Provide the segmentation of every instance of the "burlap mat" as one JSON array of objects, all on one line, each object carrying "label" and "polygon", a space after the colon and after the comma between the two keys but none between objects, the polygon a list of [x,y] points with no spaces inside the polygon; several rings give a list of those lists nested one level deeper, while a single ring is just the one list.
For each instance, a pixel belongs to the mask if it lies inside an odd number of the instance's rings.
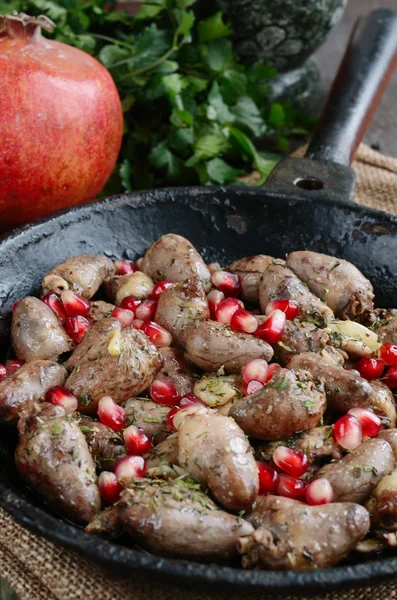
[{"label": "burlap mat", "polygon": [[[0,576],[9,582],[22,600],[216,600],[236,600],[242,597],[229,594],[210,594],[204,591],[185,590],[176,586],[156,581],[156,576],[146,577],[135,572],[124,579],[108,573],[94,564],[88,562],[78,554],[57,546],[23,529],[4,511],[0,508]],[[397,159],[387,158],[361,144],[353,165],[358,175],[356,201],[364,205],[397,214]],[[386,600],[397,598],[397,577],[395,582],[378,586],[316,596],[312,600]],[[280,600],[274,596],[266,596],[266,600]],[[295,600],[289,596],[283,600]]]}]

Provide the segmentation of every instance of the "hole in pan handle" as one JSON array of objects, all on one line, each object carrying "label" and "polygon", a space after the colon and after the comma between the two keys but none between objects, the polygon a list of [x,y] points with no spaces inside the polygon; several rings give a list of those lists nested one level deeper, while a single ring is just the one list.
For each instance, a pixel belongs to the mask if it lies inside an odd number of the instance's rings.
[{"label": "hole in pan handle", "polygon": [[390,9],[378,9],[359,19],[354,28],[325,106],[311,140],[305,157],[300,159],[286,158],[272,172],[265,185],[271,191],[296,197],[323,199],[345,204],[352,201],[355,179],[355,175],[349,167],[355,151],[360,143],[387,86],[397,66],[397,12]]}]

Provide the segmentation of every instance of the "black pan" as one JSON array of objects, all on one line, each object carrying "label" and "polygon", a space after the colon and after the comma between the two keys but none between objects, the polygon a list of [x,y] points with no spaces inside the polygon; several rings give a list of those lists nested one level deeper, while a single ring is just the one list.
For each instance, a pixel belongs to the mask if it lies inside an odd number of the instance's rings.
[{"label": "black pan", "polygon": [[[280,257],[293,250],[306,248],[349,259],[373,281],[378,306],[396,307],[397,291],[397,218],[355,205],[352,201],[354,175],[348,165],[370,119],[382,92],[396,65],[397,37],[397,14],[389,10],[378,10],[362,21],[355,30],[318,129],[305,159],[287,159],[276,169],[263,189],[240,187],[203,187],[166,189],[115,197],[67,211],[16,231],[0,242],[0,342],[4,357],[7,351],[9,318],[12,304],[16,299],[39,290],[41,278],[50,268],[70,255],[100,251],[112,257],[134,258],[142,255],[146,247],[163,234],[173,232],[184,235],[200,250],[207,261],[216,260],[225,265],[240,257],[262,253]],[[0,437],[0,502],[22,525],[51,540],[79,551],[95,561],[102,561],[113,569],[122,568],[124,573],[139,569],[187,586],[209,585],[239,592],[306,593],[345,586],[372,583],[397,575],[397,555],[387,554],[370,560],[346,564],[332,569],[301,573],[287,572],[244,571],[237,566],[211,566],[183,560],[162,559],[129,546],[92,537],[57,517],[26,489],[16,474],[13,459],[16,436],[14,431],[2,431]]]}]

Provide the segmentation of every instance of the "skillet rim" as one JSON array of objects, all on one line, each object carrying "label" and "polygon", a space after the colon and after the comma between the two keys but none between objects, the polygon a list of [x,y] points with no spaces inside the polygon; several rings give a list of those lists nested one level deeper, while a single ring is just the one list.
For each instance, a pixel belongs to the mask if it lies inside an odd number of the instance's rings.
[{"label": "skillet rim", "polygon": [[[42,508],[36,507],[13,490],[6,475],[0,474],[0,506],[13,516],[19,524],[51,541],[81,553],[89,560],[97,559],[103,564],[142,570],[147,574],[151,573],[179,579],[178,583],[191,585],[193,583],[204,586],[215,585],[233,589],[237,595],[246,590],[256,594],[265,592],[304,594],[350,586],[371,585],[391,578],[397,574],[397,556],[387,557],[326,569],[302,572],[294,571],[253,571],[218,565],[210,565],[182,559],[165,558],[116,544],[105,539],[87,535],[79,528],[55,517]],[[73,222],[80,217],[100,209],[113,210],[120,205],[139,204],[142,199],[152,199],[154,205],[164,197],[169,200],[186,195],[210,195],[217,191],[224,193],[231,190],[238,195],[258,196],[258,201],[273,198],[288,199],[292,204],[304,202],[342,208],[374,218],[379,217],[396,226],[397,217],[386,212],[349,202],[319,199],[294,195],[293,190],[288,194],[251,186],[195,186],[193,187],[161,188],[154,190],[116,195],[53,213],[0,236],[0,256],[10,242],[14,242],[50,223],[55,223],[55,227],[70,216]]]}]

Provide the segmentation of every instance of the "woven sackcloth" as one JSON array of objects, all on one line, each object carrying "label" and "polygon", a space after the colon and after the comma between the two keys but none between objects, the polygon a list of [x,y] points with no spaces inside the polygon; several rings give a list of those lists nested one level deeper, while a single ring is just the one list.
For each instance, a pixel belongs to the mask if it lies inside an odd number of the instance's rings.
[{"label": "woven sackcloth", "polygon": [[[137,573],[126,574],[125,578],[106,572],[98,566],[89,562],[77,553],[67,550],[29,532],[21,527],[4,511],[0,509],[0,576],[11,585],[22,600],[237,600],[242,597],[227,593],[211,593],[206,591],[186,589],[156,580],[156,575],[147,576]],[[386,158],[362,144],[356,155],[353,166],[357,173],[356,201],[364,205],[397,214],[397,159]],[[397,600],[397,576],[396,581],[387,584],[314,596],[314,600]],[[261,600],[282,600],[277,596],[256,596]],[[283,600],[295,600],[291,595]]]}]

